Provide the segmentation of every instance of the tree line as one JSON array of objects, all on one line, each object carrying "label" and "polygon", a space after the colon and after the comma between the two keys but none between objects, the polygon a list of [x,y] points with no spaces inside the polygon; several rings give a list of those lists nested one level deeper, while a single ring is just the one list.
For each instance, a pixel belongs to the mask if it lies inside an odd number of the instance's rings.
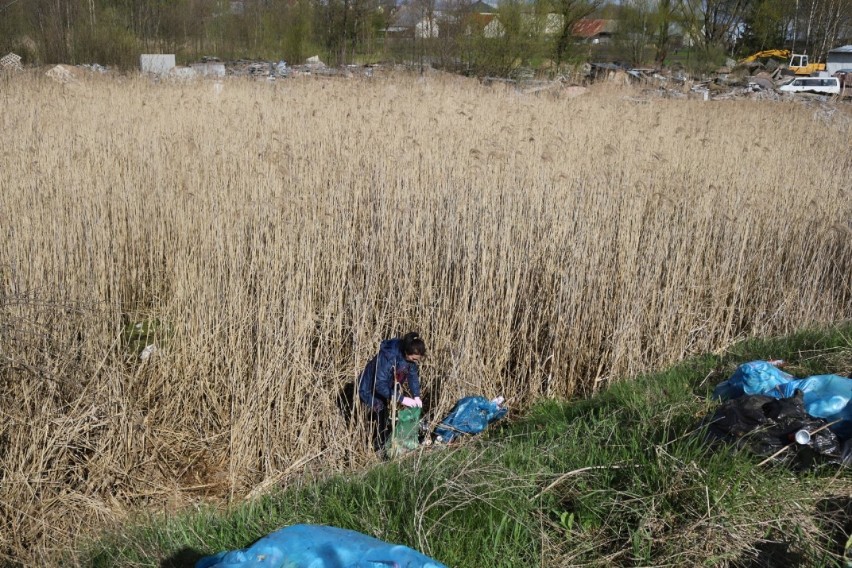
[{"label": "tree line", "polygon": [[[498,0],[491,13],[475,0],[357,0],[0,0],[0,51],[18,53],[29,63],[93,63],[130,68],[137,64],[139,53],[175,53],[180,61],[193,61],[205,56],[277,60],[299,63],[313,54],[334,65],[384,60],[411,61],[482,73],[505,73],[521,65],[538,66],[576,62],[596,56],[638,65],[667,64],[676,49],[689,49],[696,63],[717,64],[725,59],[765,49],[788,48],[821,60],[829,49],[852,38],[852,0],[557,0]],[[605,48],[575,34],[575,24],[586,17],[615,21],[614,33],[605,38]],[[407,13],[413,17],[401,26],[401,14]],[[494,32],[494,20],[499,22],[499,32]]]},{"label": "tree line", "polygon": [[677,40],[695,47],[697,54],[709,61],[719,61],[723,56],[736,57],[771,49],[789,49],[795,52],[808,54],[815,60],[824,60],[827,51],[841,43],[852,41],[852,0],[623,0],[620,10],[620,36],[628,52],[636,59],[648,59],[647,55],[641,56],[640,51],[650,45],[654,47],[654,62],[659,65],[663,63]]}]

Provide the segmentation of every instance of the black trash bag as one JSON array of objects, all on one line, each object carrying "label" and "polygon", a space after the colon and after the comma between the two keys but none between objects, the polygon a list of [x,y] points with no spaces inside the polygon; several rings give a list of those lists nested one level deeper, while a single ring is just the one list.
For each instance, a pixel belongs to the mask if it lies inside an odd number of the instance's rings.
[{"label": "black trash bag", "polygon": [[[785,455],[780,455],[779,459],[791,458],[803,465],[812,465],[821,459],[837,463],[841,462],[841,444],[836,434],[826,427],[827,421],[810,416],[805,410],[802,391],[797,391],[794,397],[778,399],[762,395],[741,396],[724,402],[704,421],[707,426],[707,439],[711,442],[724,442],[749,451],[759,456],[769,456],[791,444]],[[800,436],[800,440],[807,443],[796,443],[796,432],[807,431],[807,436]]]}]

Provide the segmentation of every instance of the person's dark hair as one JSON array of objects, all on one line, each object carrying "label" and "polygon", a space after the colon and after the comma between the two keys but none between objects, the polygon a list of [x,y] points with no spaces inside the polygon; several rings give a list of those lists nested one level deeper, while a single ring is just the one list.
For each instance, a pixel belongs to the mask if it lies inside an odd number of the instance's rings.
[{"label": "person's dark hair", "polygon": [[426,344],[417,332],[408,332],[401,339],[401,350],[404,355],[418,355],[422,357],[426,356]]}]

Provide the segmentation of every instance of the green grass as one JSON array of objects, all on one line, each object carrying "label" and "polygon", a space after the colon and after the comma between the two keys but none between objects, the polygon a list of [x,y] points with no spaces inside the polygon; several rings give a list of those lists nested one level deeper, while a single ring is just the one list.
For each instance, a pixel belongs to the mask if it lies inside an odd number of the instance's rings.
[{"label": "green grass", "polygon": [[224,549],[241,548],[277,528],[296,522],[337,525],[416,548],[453,567],[590,566],[841,566],[852,527],[852,474],[831,465],[796,474],[782,462],[759,466],[760,458],[728,449],[712,452],[695,432],[702,417],[714,406],[706,397],[716,383],[730,375],[739,363],[755,359],[784,358],[795,375],[852,372],[852,324],[830,330],[801,332],[788,337],[741,343],[725,353],[694,358],[666,371],[620,382],[590,400],[540,403],[524,417],[507,421],[457,448],[427,450],[365,472],[302,483],[224,512],[204,508],[171,518],[152,517],[81,548],[82,566],[192,566],[195,558]]}]

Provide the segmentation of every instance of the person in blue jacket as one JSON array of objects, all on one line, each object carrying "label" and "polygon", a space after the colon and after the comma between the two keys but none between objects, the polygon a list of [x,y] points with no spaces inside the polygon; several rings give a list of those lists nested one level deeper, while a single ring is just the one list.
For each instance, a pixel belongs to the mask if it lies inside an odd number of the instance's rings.
[{"label": "person in blue jacket", "polygon": [[388,412],[391,405],[398,403],[406,407],[422,407],[418,364],[426,355],[426,344],[417,332],[410,332],[401,337],[382,341],[379,352],[367,364],[358,381],[359,398],[366,405],[371,421],[375,423],[374,442],[377,450],[383,448],[389,433]]}]

